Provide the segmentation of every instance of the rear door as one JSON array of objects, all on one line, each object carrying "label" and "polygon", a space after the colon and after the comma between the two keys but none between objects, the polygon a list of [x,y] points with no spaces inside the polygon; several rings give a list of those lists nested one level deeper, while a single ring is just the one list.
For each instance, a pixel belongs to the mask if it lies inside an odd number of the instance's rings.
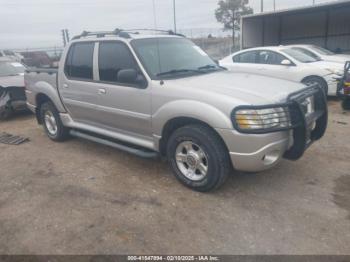
[{"label": "rear door", "polygon": [[232,62],[231,66],[229,66],[231,70],[235,72],[252,73],[256,74],[258,69],[257,58],[257,53],[254,49],[254,51],[249,51],[238,54],[232,57]]},{"label": "rear door", "polygon": [[146,86],[141,86],[137,84],[131,84],[121,83],[117,73],[124,69],[133,69],[137,71],[140,78],[145,79],[134,56],[129,48],[124,42],[118,41],[102,41],[97,45],[98,51],[98,81],[97,86],[99,91],[98,102],[98,109],[102,117],[100,117],[99,124],[103,127],[130,134],[151,137],[152,133],[151,124],[151,88]]},{"label": "rear door", "polygon": [[97,111],[97,101],[98,91],[94,82],[94,69],[93,71],[95,42],[81,42],[72,44],[68,52],[65,63],[64,71],[60,73],[59,86],[59,91],[65,106],[73,120],[89,124],[94,124],[99,121],[100,116]]}]

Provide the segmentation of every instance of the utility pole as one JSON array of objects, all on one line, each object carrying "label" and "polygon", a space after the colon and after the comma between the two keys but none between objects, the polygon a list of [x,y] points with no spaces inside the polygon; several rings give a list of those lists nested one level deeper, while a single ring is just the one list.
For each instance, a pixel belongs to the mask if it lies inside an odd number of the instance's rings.
[{"label": "utility pole", "polygon": [[264,9],[264,0],[261,0],[261,13],[263,13]]},{"label": "utility pole", "polygon": [[174,15],[173,13],[174,19],[174,32],[176,33],[177,32],[176,19],[176,0],[173,0],[173,9]]},{"label": "utility pole", "polygon": [[273,0],[273,8],[275,12],[276,10],[276,0]]}]

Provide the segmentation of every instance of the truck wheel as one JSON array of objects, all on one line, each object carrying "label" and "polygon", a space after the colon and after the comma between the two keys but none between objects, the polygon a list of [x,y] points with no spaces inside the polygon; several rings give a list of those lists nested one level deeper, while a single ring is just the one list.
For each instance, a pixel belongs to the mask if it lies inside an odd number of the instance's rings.
[{"label": "truck wheel", "polygon": [[225,181],[231,170],[231,165],[229,155],[225,146],[217,134],[208,127],[200,125],[188,125],[177,130],[172,134],[167,143],[167,156],[171,167],[177,179],[186,186],[194,190],[202,192],[207,192],[219,188]]},{"label": "truck wheel", "polygon": [[342,108],[345,110],[350,110],[350,98],[345,98],[342,102]]},{"label": "truck wheel", "polygon": [[41,122],[43,123],[44,129],[48,137],[54,141],[59,141],[57,142],[63,141],[68,138],[69,134],[69,129],[63,126],[62,122],[59,116],[59,114],[52,102],[46,102],[41,106],[40,111]]},{"label": "truck wheel", "polygon": [[308,86],[314,84],[318,84],[322,89],[325,93],[327,97],[328,95],[328,86],[326,82],[322,78],[318,77],[310,76],[311,77],[306,77],[303,81],[302,79],[302,83]]},{"label": "truck wheel", "polygon": [[13,110],[10,108],[7,107],[1,110],[0,111],[0,120],[5,120],[9,119],[12,115],[13,114]]}]

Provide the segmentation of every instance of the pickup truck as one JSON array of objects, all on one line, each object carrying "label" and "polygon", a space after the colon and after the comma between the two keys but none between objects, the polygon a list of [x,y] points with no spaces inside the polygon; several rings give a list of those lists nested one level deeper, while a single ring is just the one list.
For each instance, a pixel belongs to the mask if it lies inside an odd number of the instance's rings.
[{"label": "pickup truck", "polygon": [[64,51],[58,69],[28,69],[25,75],[27,105],[36,115],[38,123],[43,125],[45,131],[49,138],[55,141],[63,141],[69,136],[83,138],[116,148],[143,157],[168,159],[171,168],[179,181],[194,190],[204,192],[217,189],[234,170],[253,172],[262,171],[273,167],[283,158],[294,160],[299,159],[311,144],[322,137],[326,131],[328,115],[325,94],[317,85],[309,86],[294,82],[251,74],[230,72],[218,65],[201,49],[189,40],[170,31],[149,33],[143,31],[121,30],[117,29],[111,32],[84,32],[72,40]]}]

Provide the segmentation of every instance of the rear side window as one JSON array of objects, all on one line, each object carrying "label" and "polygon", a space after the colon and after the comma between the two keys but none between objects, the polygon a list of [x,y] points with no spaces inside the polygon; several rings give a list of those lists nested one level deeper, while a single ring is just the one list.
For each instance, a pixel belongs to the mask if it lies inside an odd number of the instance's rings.
[{"label": "rear side window", "polygon": [[101,81],[110,82],[118,82],[117,75],[120,70],[125,69],[134,69],[139,71],[137,65],[133,56],[128,47],[124,43],[118,42],[100,42],[99,47],[99,75]]},{"label": "rear side window", "polygon": [[74,78],[90,80],[94,79],[93,78],[93,61],[94,43],[78,43],[73,45],[70,49],[66,59],[65,71],[68,76]]},{"label": "rear side window", "polygon": [[240,63],[256,63],[256,51],[249,51],[251,52],[247,52],[240,54],[239,54],[233,57],[233,62]]}]

